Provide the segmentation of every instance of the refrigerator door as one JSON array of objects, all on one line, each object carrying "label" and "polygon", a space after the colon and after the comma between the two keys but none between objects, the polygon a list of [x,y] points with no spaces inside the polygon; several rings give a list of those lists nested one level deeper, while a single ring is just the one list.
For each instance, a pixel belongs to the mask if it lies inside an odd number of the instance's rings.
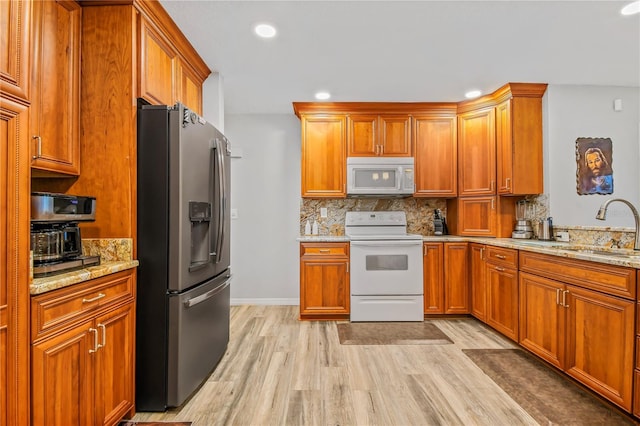
[{"label": "refrigerator door", "polygon": [[181,294],[169,296],[169,327],[168,346],[167,407],[176,407],[182,404],[202,383],[216,366],[224,354],[229,338],[230,298],[230,274],[225,274]]}]

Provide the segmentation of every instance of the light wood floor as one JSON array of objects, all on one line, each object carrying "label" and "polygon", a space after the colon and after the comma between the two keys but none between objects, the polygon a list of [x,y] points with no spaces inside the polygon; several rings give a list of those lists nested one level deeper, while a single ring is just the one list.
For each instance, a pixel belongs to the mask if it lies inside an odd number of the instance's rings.
[{"label": "light wood floor", "polygon": [[138,413],[133,420],[158,421],[163,420],[192,421],[194,426],[227,425],[519,425],[538,424],[528,414],[474,364],[461,350],[469,348],[515,348],[514,344],[472,318],[431,320],[456,343],[445,345],[425,345],[371,346],[340,345],[335,322],[298,322],[298,306],[233,306],[231,310],[231,335],[228,349],[217,368],[199,390],[183,407],[163,413]]}]

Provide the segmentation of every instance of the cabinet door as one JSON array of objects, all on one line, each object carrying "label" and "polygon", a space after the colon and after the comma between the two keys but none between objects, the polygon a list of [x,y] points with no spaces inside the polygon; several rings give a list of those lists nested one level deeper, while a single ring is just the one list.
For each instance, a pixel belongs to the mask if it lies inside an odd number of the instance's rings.
[{"label": "cabinet door", "polygon": [[301,250],[300,273],[300,318],[339,318],[347,316],[350,312],[349,259],[349,243],[303,243],[299,246]]},{"label": "cabinet door", "polygon": [[394,115],[387,114],[379,116],[379,129],[380,127],[379,143],[381,146],[379,154],[383,156],[404,157],[409,157],[413,154],[411,140],[411,121],[409,115]]},{"label": "cabinet door", "polygon": [[517,342],[518,340],[518,289],[517,270],[493,265],[487,263],[487,304],[486,323],[491,326],[504,335]]},{"label": "cabinet door", "polygon": [[443,243],[424,243],[423,248],[423,263],[424,285],[424,314],[440,314],[444,313],[444,281],[443,264],[444,260],[443,253]]},{"label": "cabinet door", "polygon": [[470,198],[458,198],[458,235],[481,236],[496,236],[497,228],[496,205],[496,197],[474,197]]},{"label": "cabinet door", "polygon": [[459,196],[488,195],[495,194],[496,164],[495,147],[494,108],[490,108],[461,114],[458,117],[458,154]]},{"label": "cabinet door", "polygon": [[98,333],[91,322],[85,322],[66,332],[33,345],[32,356],[32,424],[36,425],[79,426],[93,425],[94,387],[94,372],[93,365],[97,352],[89,352],[96,349]]},{"label": "cabinet door", "polygon": [[415,175],[416,191],[414,196],[444,197],[455,197],[457,193],[457,160],[456,123],[455,117],[439,117],[419,116],[413,118],[413,138],[415,149]]},{"label": "cabinet door", "polygon": [[450,314],[466,314],[470,312],[470,298],[468,278],[468,243],[444,243],[444,259],[445,301],[445,313]]},{"label": "cabinet door", "polygon": [[486,319],[486,274],[485,253],[486,247],[483,245],[472,243],[470,246],[470,273],[471,295],[471,314],[478,319],[484,322]]},{"label": "cabinet door", "polygon": [[141,51],[140,58],[140,96],[153,104],[161,104],[172,105],[175,98],[173,91],[176,62],[177,53],[169,43],[151,24],[141,17],[140,22]]},{"label": "cabinet door", "polygon": [[497,192],[500,194],[511,194],[513,187],[513,162],[512,158],[513,154],[512,139],[511,110],[511,100],[507,100],[496,107],[496,122],[495,126],[496,132],[496,149],[497,161],[496,165],[497,181]]},{"label": "cabinet door", "polygon": [[182,61],[178,60],[177,75],[178,84],[177,85],[177,94],[176,101],[183,103],[186,106],[200,115],[202,115],[202,83],[189,68],[188,65],[184,64]]},{"label": "cabinet door", "polygon": [[0,90],[4,93],[11,94],[17,98],[25,100],[29,99],[29,45],[30,15],[31,2],[15,0],[0,1],[0,17],[2,17],[2,32],[0,38],[0,60]]},{"label": "cabinet door", "polygon": [[366,157],[379,155],[380,149],[378,142],[378,115],[369,115],[353,114],[348,116],[348,152],[347,156],[352,157]]},{"label": "cabinet door", "polygon": [[346,170],[345,127],[346,121],[344,116],[339,115],[302,116],[302,168],[301,172],[302,178],[301,190],[303,197],[320,197],[342,198],[346,197],[346,185],[345,176]]},{"label": "cabinet door", "polygon": [[561,303],[562,293],[564,289],[564,284],[559,282],[523,272],[519,273],[520,307],[519,336],[521,345],[560,369],[564,369],[565,333],[565,309]]},{"label": "cabinet door", "polygon": [[80,54],[81,8],[75,1],[33,1],[33,55],[32,62],[30,132],[34,174],[59,173],[78,175],[80,171],[80,152],[79,139],[80,117]]},{"label": "cabinet door", "polygon": [[131,302],[123,307],[97,318],[95,322],[99,335],[100,348],[96,355],[95,374],[95,425],[117,424],[133,406],[134,396],[134,364],[135,360],[134,351],[135,341],[134,337],[135,321],[133,310],[135,305]]},{"label": "cabinet door", "polygon": [[626,300],[573,286],[568,286],[564,301],[567,309],[567,322],[566,337],[567,347],[565,372],[626,410],[631,410],[634,360],[633,354],[634,342],[634,314],[635,302]]}]

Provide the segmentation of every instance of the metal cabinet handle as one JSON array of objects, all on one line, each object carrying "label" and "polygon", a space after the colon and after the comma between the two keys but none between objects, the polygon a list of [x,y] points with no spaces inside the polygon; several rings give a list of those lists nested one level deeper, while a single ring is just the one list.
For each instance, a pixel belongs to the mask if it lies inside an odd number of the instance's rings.
[{"label": "metal cabinet handle", "polygon": [[349,270],[349,264],[351,263],[347,262],[346,265],[346,271],[347,273],[351,272]]},{"label": "metal cabinet handle", "polygon": [[98,333],[97,329],[93,328],[89,328],[89,332],[92,333],[94,333],[94,344],[93,349],[89,349],[89,353],[95,353],[99,349],[98,340]]},{"label": "metal cabinet handle", "polygon": [[560,299],[560,291],[561,291],[560,289],[556,289],[556,303],[557,305],[561,305],[560,302],[559,297]]},{"label": "metal cabinet handle", "polygon": [[566,304],[566,294],[570,292],[568,290],[564,290],[566,291],[563,291],[562,306],[565,306],[563,307],[567,308],[570,306]]},{"label": "metal cabinet handle", "polygon": [[319,249],[319,252],[322,253],[330,253],[330,249]]},{"label": "metal cabinet handle", "polygon": [[101,344],[98,345],[98,348],[102,348],[106,347],[106,326],[102,324],[98,324],[97,327],[102,329],[102,340]]},{"label": "metal cabinet handle", "polygon": [[503,259],[502,260],[506,259],[506,256],[497,254],[495,254],[495,257],[499,259]]},{"label": "metal cabinet handle", "polygon": [[496,181],[492,180],[490,182],[490,191],[493,191],[495,187],[495,182]]},{"label": "metal cabinet handle", "polygon": [[380,145],[380,154],[383,155],[384,155],[384,145]]},{"label": "metal cabinet handle", "polygon": [[507,177],[505,181],[506,185],[506,189],[510,189],[511,178]]},{"label": "metal cabinet handle", "polygon": [[491,201],[491,210],[495,210],[495,198],[492,198]]},{"label": "metal cabinet handle", "polygon": [[495,270],[496,270],[500,272],[504,272],[505,270],[505,269],[501,267],[497,267],[496,265]]},{"label": "metal cabinet handle", "polygon": [[41,157],[42,155],[42,140],[41,136],[33,136],[32,139],[36,139],[37,141],[36,155],[32,156],[32,159],[37,159]]},{"label": "metal cabinet handle", "polygon": [[480,250],[480,259],[484,261],[485,260],[484,255],[484,253],[485,247],[481,247]]},{"label": "metal cabinet handle", "polygon": [[423,245],[423,255],[426,256],[428,251],[428,247],[425,245]]},{"label": "metal cabinet handle", "polygon": [[99,293],[96,297],[89,299],[82,298],[82,303],[90,303],[98,300],[107,296],[103,293]]}]

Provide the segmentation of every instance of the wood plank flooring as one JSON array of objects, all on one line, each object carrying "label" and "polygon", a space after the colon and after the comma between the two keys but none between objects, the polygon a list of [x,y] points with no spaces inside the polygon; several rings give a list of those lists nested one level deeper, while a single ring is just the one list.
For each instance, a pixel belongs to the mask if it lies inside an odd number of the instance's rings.
[{"label": "wood plank flooring", "polygon": [[456,343],[445,345],[424,345],[372,346],[340,345],[335,322],[298,321],[298,306],[247,306],[231,307],[231,331],[228,349],[217,368],[197,392],[182,407],[162,413],[138,413],[133,419],[140,421],[192,421],[194,426],[233,425],[536,425],[536,421],[464,354],[461,349],[482,349],[516,348],[515,344],[472,318],[431,320]]}]

